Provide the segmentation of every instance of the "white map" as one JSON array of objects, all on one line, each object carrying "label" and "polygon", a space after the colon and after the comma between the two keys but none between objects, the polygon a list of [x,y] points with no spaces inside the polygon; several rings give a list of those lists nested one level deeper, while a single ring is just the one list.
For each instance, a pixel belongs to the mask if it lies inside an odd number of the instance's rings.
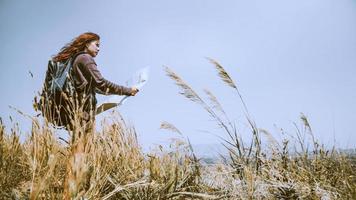
[{"label": "white map", "polygon": [[[115,107],[120,106],[126,102],[126,101],[130,96],[111,95],[106,97],[103,101],[98,104],[101,104],[97,107],[96,111],[96,115]],[[147,83],[149,76],[149,72],[150,68],[148,66],[137,71],[130,80],[126,81],[126,86],[129,87],[136,87],[140,92],[142,91],[142,87]]]}]

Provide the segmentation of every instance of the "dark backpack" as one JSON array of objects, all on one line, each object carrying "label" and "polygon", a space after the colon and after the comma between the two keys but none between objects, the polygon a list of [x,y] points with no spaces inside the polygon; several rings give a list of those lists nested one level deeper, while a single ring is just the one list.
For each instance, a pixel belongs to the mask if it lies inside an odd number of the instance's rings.
[{"label": "dark backpack", "polygon": [[71,74],[72,65],[75,57],[71,57],[65,62],[56,62],[51,59],[48,63],[48,68],[46,74],[44,85],[40,98],[37,108],[47,120],[49,122],[56,126],[66,126],[70,123],[71,117],[72,112],[74,104],[74,95],[75,91],[74,84]]}]

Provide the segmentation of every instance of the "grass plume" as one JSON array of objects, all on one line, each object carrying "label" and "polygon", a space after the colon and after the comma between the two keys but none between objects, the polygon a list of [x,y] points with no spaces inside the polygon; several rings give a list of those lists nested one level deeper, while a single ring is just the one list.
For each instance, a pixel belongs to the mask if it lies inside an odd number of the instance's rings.
[{"label": "grass plume", "polygon": [[[300,125],[295,122],[296,134],[278,141],[266,130],[257,127],[255,123],[247,117],[250,126],[251,142],[243,141],[241,135],[237,130],[238,123],[230,121],[216,96],[210,90],[205,90],[209,104],[202,98],[172,70],[166,68],[167,75],[178,85],[183,96],[203,107],[228,137],[221,136],[223,145],[228,149],[228,155],[221,155],[221,159],[209,164],[202,162],[203,158],[196,155],[189,141],[175,140],[167,147],[160,146],[149,152],[143,152],[138,140],[136,130],[127,124],[121,116],[117,113],[108,120],[103,120],[101,132],[86,128],[83,124],[75,123],[75,127],[68,135],[69,140],[65,142],[58,138],[57,131],[46,122],[41,122],[39,117],[28,117],[32,122],[32,130],[21,143],[19,136],[21,133],[17,125],[7,129],[0,118],[0,199],[101,199],[148,200],[167,199],[171,200],[190,199],[330,199],[356,199],[356,154],[346,154],[337,150],[324,148],[315,137],[308,119],[303,113],[300,117]],[[231,78],[220,64],[213,62],[224,78],[224,82],[233,84],[237,88]],[[161,128],[182,134],[175,126],[167,122],[161,122]],[[312,152],[308,147],[309,142],[305,136],[309,136],[313,146]],[[264,135],[269,145],[262,149],[264,140]],[[298,146],[293,146],[294,141]]]}]

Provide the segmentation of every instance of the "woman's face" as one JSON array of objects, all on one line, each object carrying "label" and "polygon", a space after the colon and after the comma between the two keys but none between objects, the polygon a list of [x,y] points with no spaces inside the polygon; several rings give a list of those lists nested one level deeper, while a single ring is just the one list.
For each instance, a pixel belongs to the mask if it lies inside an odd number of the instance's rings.
[{"label": "woman's face", "polygon": [[99,51],[100,42],[99,40],[95,40],[91,42],[86,45],[86,47],[85,51],[91,55],[92,57],[96,57],[97,56]]}]

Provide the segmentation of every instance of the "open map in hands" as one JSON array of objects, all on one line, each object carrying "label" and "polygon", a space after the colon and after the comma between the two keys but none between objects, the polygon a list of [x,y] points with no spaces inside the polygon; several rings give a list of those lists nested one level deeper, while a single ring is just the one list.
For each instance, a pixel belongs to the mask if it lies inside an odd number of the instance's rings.
[{"label": "open map in hands", "polygon": [[[130,96],[129,96],[110,95],[112,96],[108,96],[97,108],[96,111],[96,115],[97,115],[112,108],[122,105]],[[135,87],[141,91],[143,86],[147,83],[149,75],[149,67],[145,67],[137,71],[130,80],[125,83],[129,87]]]}]

